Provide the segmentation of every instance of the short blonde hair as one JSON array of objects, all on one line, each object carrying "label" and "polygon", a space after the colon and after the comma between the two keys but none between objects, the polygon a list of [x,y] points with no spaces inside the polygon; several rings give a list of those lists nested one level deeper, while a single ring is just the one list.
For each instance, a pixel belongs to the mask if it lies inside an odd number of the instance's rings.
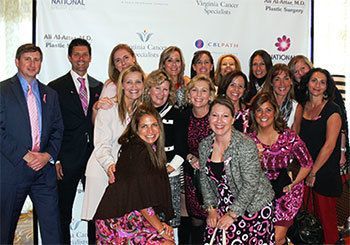
[{"label": "short blonde hair", "polygon": [[145,97],[145,101],[148,103],[152,103],[152,101],[149,95],[149,92],[152,87],[155,87],[160,85],[167,81],[169,82],[169,96],[167,100],[168,101],[172,104],[174,104],[176,100],[176,98],[174,86],[171,80],[166,72],[162,69],[157,69],[159,70],[152,71],[147,77],[145,81],[145,92],[144,90]]},{"label": "short blonde hair", "polygon": [[189,83],[186,86],[186,90],[185,94],[187,102],[190,103],[191,103],[189,96],[190,92],[195,85],[195,83],[199,81],[203,81],[207,82],[207,83],[209,87],[210,92],[210,96],[212,100],[214,99],[216,90],[214,85],[212,81],[208,76],[201,74],[199,75],[197,75],[191,79]]}]

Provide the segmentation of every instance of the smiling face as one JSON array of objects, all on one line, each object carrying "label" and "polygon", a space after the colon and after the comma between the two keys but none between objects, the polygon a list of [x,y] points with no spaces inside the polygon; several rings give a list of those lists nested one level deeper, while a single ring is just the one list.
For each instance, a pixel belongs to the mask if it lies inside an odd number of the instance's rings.
[{"label": "smiling face", "polygon": [[180,74],[182,65],[180,53],[177,51],[173,51],[167,60],[165,60],[164,67],[164,68],[168,74],[172,77],[176,77]]},{"label": "smiling face", "polygon": [[268,101],[264,103],[259,107],[255,110],[254,114],[255,120],[260,128],[273,127],[274,121],[275,111],[273,105]]},{"label": "smiling face", "polygon": [[139,98],[142,94],[144,89],[144,84],[142,78],[142,74],[139,72],[131,72],[127,74],[126,74],[124,78],[123,77],[122,87],[124,91],[125,98],[132,102]]},{"label": "smiling face", "polygon": [[228,56],[228,57],[223,58],[220,65],[220,72],[222,76],[223,76],[235,70],[236,70],[236,63],[234,59],[232,57]]},{"label": "smiling face", "polygon": [[152,103],[155,108],[157,108],[165,104],[167,101],[169,97],[170,91],[170,82],[166,80],[162,83],[162,84],[151,87],[149,91],[149,95],[151,99]]},{"label": "smiling face", "polygon": [[115,68],[120,72],[121,72],[127,68],[135,64],[136,60],[126,49],[121,48],[116,51],[113,56],[113,60]]},{"label": "smiling face", "polygon": [[206,75],[206,76],[210,77],[210,73],[213,68],[213,64],[211,62],[210,57],[206,54],[202,54],[199,59],[194,65],[193,63],[193,68],[197,75],[202,74]]},{"label": "smiling face", "polygon": [[272,82],[273,92],[274,90],[275,95],[283,98],[284,99],[289,93],[292,85],[292,81],[290,77],[286,72],[282,71],[277,74],[277,75],[273,77]]},{"label": "smiling face", "polygon": [[234,104],[239,101],[239,100],[243,95],[245,91],[245,82],[242,76],[237,76],[236,78],[235,76],[227,88],[226,93],[226,94],[231,100]]},{"label": "smiling face", "polygon": [[34,52],[26,52],[22,54],[19,58],[15,60],[16,65],[20,74],[27,80],[25,81],[31,82],[36,76],[40,71],[42,62],[40,53],[38,51]]},{"label": "smiling face", "polygon": [[83,76],[87,73],[88,68],[91,61],[91,56],[89,52],[89,50],[87,46],[75,46],[72,48],[72,52],[70,56],[68,56],[68,58],[72,66],[72,70],[78,74],[78,75]]},{"label": "smiling face", "polygon": [[309,92],[309,94],[315,97],[323,96],[324,93],[327,89],[327,79],[326,75],[321,72],[319,72],[317,71],[312,74],[309,81],[307,85]]},{"label": "smiling face", "polygon": [[295,63],[294,70],[295,70],[294,73],[295,80],[298,82],[300,82],[302,76],[304,76],[308,71],[309,73],[310,68],[309,65],[306,64],[303,60],[299,60],[299,61]]},{"label": "smiling face", "polygon": [[209,105],[210,95],[210,88],[208,82],[203,80],[199,80],[195,82],[193,87],[190,91],[189,94],[189,98],[193,106],[194,107],[201,108]]},{"label": "smiling face", "polygon": [[215,104],[211,109],[209,116],[209,122],[210,126],[214,133],[218,136],[223,136],[229,134],[230,134],[232,126],[234,122],[234,119],[232,114],[229,108],[224,105],[219,104]]},{"label": "smiling face", "polygon": [[267,74],[266,65],[263,59],[260,55],[258,55],[254,57],[252,64],[252,71],[254,76],[259,79],[260,78],[262,78]]},{"label": "smiling face", "polygon": [[146,114],[141,117],[139,122],[138,125],[138,131],[137,133],[142,140],[149,144],[152,144],[156,142],[160,135],[160,124],[159,126],[157,119],[152,115]]}]

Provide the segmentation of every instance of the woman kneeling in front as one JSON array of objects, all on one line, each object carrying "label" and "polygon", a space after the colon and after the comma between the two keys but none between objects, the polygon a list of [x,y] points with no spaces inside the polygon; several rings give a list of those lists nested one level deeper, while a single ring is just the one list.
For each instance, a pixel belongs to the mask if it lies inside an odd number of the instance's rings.
[{"label": "woman kneeling in front", "polygon": [[145,106],[141,105],[134,113],[131,121],[127,128],[119,139],[121,146],[115,172],[115,182],[108,186],[95,214],[97,243],[100,244],[174,244],[173,239],[173,228],[161,221],[159,217],[163,216],[165,220],[169,220],[173,215],[171,200],[170,186],[165,164],[166,160],[164,149],[164,136],[162,122],[156,110]]}]

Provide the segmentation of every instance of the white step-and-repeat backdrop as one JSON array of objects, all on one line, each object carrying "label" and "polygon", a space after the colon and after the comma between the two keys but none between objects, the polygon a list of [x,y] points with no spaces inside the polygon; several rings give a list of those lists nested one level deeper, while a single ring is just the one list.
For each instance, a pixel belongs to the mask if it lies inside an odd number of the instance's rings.
[{"label": "white step-and-repeat backdrop", "polygon": [[310,55],[310,0],[300,0],[103,0],[38,0],[37,5],[36,36],[36,43],[43,49],[44,55],[42,70],[39,77],[44,82],[48,82],[66,73],[70,67],[67,57],[67,48],[70,41],[74,38],[79,37],[86,38],[92,45],[92,61],[89,73],[104,82],[107,78],[107,65],[109,55],[114,46],[120,43],[125,43],[130,45],[137,55],[138,62],[144,69],[147,74],[157,68],[160,54],[164,48],[170,45],[175,45],[181,48],[185,57],[186,65],[186,75],[190,73],[190,64],[193,53],[199,49],[210,50],[215,60],[222,54],[229,53],[237,55],[241,62],[244,72],[248,74],[248,64],[250,55],[257,49],[264,49],[270,53],[274,63],[281,62],[286,63],[296,54]]},{"label": "white step-and-repeat backdrop", "polygon": [[[135,52],[139,63],[147,73],[157,68],[160,54],[167,46],[174,45],[181,48],[185,57],[186,65],[186,75],[190,74],[190,63],[194,52],[200,49],[211,51],[215,61],[222,54],[231,53],[236,55],[240,60],[244,72],[248,74],[249,57],[256,49],[264,49],[270,53],[274,63],[286,63],[296,54],[310,55],[310,34],[311,20],[310,15],[311,9],[309,0],[136,0],[37,0],[36,31],[36,43],[43,49],[44,59],[39,79],[46,83],[66,73],[71,68],[67,56],[68,45],[73,38],[80,37],[87,39],[92,44],[92,62],[89,69],[89,74],[102,81],[107,79],[108,58],[113,47],[120,43],[129,44]],[[71,226],[72,238],[72,244],[82,244],[87,243],[86,234],[86,222],[80,222],[80,209],[83,192],[79,190],[77,194],[74,210],[74,219]]]}]

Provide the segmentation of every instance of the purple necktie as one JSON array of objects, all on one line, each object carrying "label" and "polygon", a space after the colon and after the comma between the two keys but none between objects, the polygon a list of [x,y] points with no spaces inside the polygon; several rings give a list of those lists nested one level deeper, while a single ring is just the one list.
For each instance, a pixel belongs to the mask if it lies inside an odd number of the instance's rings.
[{"label": "purple necktie", "polygon": [[29,85],[28,88],[27,100],[27,104],[30,120],[31,129],[32,141],[32,151],[36,152],[40,151],[40,141],[39,122],[38,108],[37,106],[35,97],[32,91],[31,85]]},{"label": "purple necktie", "polygon": [[87,89],[85,83],[85,78],[78,77],[80,78],[76,79],[80,82],[79,95],[81,101],[82,107],[84,111],[84,114],[87,115],[88,106],[88,102]]}]

